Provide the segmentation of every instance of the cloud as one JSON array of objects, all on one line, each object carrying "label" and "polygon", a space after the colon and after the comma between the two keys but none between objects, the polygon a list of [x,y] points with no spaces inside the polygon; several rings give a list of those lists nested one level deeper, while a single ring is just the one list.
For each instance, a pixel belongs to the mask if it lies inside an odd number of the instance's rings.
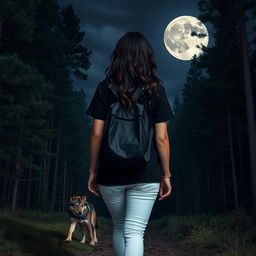
[{"label": "cloud", "polygon": [[84,88],[87,95],[87,100],[89,103],[91,99],[98,83],[105,78],[104,70],[110,63],[110,56],[119,38],[125,33],[129,31],[138,31],[145,35],[155,51],[156,60],[158,67],[157,73],[167,89],[168,100],[172,103],[176,94],[180,94],[185,81],[186,75],[190,65],[190,61],[182,61],[178,60],[169,54],[164,45],[163,40],[164,31],[169,22],[176,17],[183,15],[190,15],[196,17],[199,13],[197,6],[196,1],[184,0],[185,1],[175,0],[172,1],[168,0],[154,1],[142,0],[138,1],[132,0],[124,0],[120,1],[114,0],[103,1],[79,0],[59,0],[59,4],[63,7],[72,4],[78,17],[80,18],[81,24],[81,30],[85,31],[85,37],[83,43],[92,53],[90,60],[92,64],[88,72],[88,81],[82,81],[74,79],[74,87],[78,89]]},{"label": "cloud", "polygon": [[84,43],[89,43],[93,48],[98,50],[101,51],[109,51],[113,49],[117,41],[125,32],[125,30],[121,28],[115,27],[108,25],[104,25],[104,23],[101,27],[97,27],[87,23],[83,25],[83,30],[85,30],[86,34],[85,38],[84,39]]}]

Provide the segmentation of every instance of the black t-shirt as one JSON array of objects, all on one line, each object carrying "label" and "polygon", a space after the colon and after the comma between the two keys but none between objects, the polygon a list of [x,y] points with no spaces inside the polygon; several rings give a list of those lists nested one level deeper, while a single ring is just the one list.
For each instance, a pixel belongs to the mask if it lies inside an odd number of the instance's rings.
[{"label": "black t-shirt", "polygon": [[[142,169],[132,170],[126,169],[125,166],[121,169],[116,170],[112,168],[107,168],[107,164],[102,163],[101,159],[99,159],[99,164],[98,166],[96,183],[104,185],[122,185],[138,183],[142,183],[161,182],[163,172],[159,156],[156,145],[155,139],[155,133],[153,136],[153,142],[151,148],[151,158],[149,162]],[[154,95],[152,99],[152,107],[153,108],[149,109],[148,104],[148,100],[146,95],[141,95],[137,102],[143,103],[151,121],[154,123],[165,122],[172,118],[173,113],[166,94],[165,89],[163,85],[159,85],[156,91],[158,95]],[[86,113],[96,119],[106,120],[106,116],[109,108],[111,104],[117,101],[117,99],[113,93],[109,87],[108,89],[108,84],[104,80],[99,83],[89,106]]]}]

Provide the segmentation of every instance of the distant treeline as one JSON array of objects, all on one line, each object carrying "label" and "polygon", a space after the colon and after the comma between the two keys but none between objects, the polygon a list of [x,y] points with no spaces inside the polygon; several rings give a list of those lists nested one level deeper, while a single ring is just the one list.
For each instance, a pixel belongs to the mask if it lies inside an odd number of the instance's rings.
[{"label": "distant treeline", "polygon": [[0,106],[1,110],[0,129],[0,186],[1,206],[10,207],[14,211],[16,207],[23,208],[40,208],[44,210],[62,210],[66,207],[67,199],[72,192],[85,191],[80,186],[87,187],[88,160],[89,120],[85,113],[86,109],[86,95],[83,90],[77,91],[72,88],[72,78],[87,79],[86,71],[91,65],[89,58],[91,53],[82,43],[85,33],[80,30],[80,22],[71,5],[61,9],[54,0],[29,0],[25,1],[9,0],[1,0],[0,11]]},{"label": "distant treeline", "polygon": [[255,122],[256,92],[255,88],[256,80],[256,1],[249,1],[229,0],[225,1],[213,0],[202,0],[197,3],[201,13],[198,18],[203,22],[210,22],[212,28],[209,32],[211,40],[215,40],[214,46],[204,49],[205,53],[200,57],[191,61],[191,67],[187,75],[186,82],[182,91],[182,98],[176,96],[174,106],[175,114],[170,123],[171,165],[171,171],[173,175],[173,192],[174,200],[168,209],[174,209],[178,213],[188,213],[209,212],[218,213],[242,207],[250,210],[256,206],[256,135]]},{"label": "distant treeline", "polygon": [[[79,26],[80,22],[71,5],[61,9],[55,1],[27,0],[25,5],[19,5],[20,1],[2,0],[0,12],[0,106],[1,110],[0,129],[0,203],[2,207],[36,208],[64,211],[69,193],[79,193],[86,190],[89,167],[89,144],[90,120],[86,113],[86,95],[84,91],[75,91],[72,87],[72,77],[87,80],[86,70],[91,66],[89,59],[91,52],[82,43],[84,35]],[[215,39],[215,46],[204,49],[205,53],[198,58],[191,61],[191,67],[181,96],[177,95],[173,106],[174,116],[168,124],[171,152],[172,193],[170,197],[159,204],[158,214],[169,213],[185,214],[183,213],[221,212],[242,207],[251,209],[256,206],[256,151],[255,130],[251,129],[255,126],[256,42],[255,28],[250,24],[256,19],[256,6],[253,0],[236,1],[200,0],[198,6],[201,13],[198,18],[203,22],[211,22],[210,40]]]}]

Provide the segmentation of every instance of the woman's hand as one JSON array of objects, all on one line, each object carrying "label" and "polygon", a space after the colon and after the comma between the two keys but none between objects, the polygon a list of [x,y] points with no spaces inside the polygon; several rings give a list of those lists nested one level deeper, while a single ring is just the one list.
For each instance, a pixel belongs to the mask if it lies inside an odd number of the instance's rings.
[{"label": "woman's hand", "polygon": [[90,173],[88,181],[88,189],[89,191],[97,196],[99,196],[99,193],[96,191],[99,191],[99,185],[96,183],[95,182],[97,176],[96,172],[92,172],[90,169]]},{"label": "woman's hand", "polygon": [[[168,178],[162,178],[162,180],[160,186],[159,200],[161,200],[165,199],[170,195],[172,188],[170,183],[170,179]],[[164,191],[164,195],[163,193]]]}]

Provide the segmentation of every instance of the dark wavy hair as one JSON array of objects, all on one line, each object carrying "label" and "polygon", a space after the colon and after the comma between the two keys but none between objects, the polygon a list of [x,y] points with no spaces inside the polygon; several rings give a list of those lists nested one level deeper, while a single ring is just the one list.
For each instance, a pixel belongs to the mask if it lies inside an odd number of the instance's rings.
[{"label": "dark wavy hair", "polygon": [[162,81],[155,74],[157,67],[155,60],[154,52],[151,46],[145,36],[138,32],[126,32],[118,41],[114,50],[111,55],[111,65],[106,68],[105,71],[106,76],[109,78],[110,82],[109,87],[114,83],[118,85],[119,91],[119,99],[123,104],[124,106],[128,106],[129,108],[134,104],[135,100],[132,94],[139,84],[143,84],[142,94],[146,93],[148,99],[149,108],[151,107],[152,97],[156,92],[156,88]]}]

